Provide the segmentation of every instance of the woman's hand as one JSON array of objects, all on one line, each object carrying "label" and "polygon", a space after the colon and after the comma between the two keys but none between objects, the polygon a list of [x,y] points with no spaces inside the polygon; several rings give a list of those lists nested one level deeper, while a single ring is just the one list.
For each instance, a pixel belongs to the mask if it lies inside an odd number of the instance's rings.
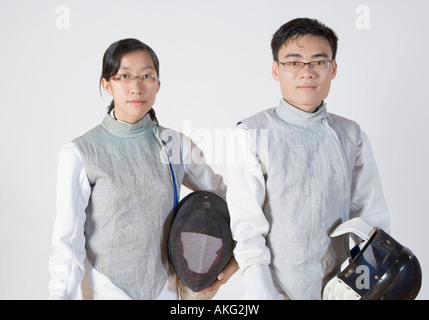
[{"label": "woman's hand", "polygon": [[235,259],[236,258],[232,257],[222,272],[218,275],[217,280],[210,285],[210,286],[203,290],[197,293],[200,294],[208,294],[217,289],[222,285],[226,283],[231,277],[239,268],[238,264]]}]

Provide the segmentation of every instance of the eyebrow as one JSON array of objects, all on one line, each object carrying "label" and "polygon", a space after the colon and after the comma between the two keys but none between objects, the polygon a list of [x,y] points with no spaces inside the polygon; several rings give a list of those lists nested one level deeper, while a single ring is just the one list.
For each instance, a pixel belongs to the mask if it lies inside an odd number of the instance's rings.
[{"label": "eyebrow", "polygon": [[[285,59],[290,58],[303,58],[303,56],[301,54],[297,53],[291,53],[289,54],[288,54],[284,57]],[[312,59],[317,58],[329,58],[328,54],[324,53],[317,53],[312,56]]]},{"label": "eyebrow", "polygon": [[[150,66],[146,66],[140,69],[141,70],[155,70],[154,67]],[[120,67],[119,70],[131,70],[131,68],[126,66],[122,67]]]}]

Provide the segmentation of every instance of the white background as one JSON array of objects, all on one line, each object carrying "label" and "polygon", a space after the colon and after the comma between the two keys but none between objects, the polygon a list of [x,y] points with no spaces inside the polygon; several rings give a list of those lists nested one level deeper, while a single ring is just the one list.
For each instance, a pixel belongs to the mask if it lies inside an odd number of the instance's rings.
[{"label": "white background", "polygon": [[[232,128],[238,120],[275,105],[281,98],[279,84],[272,79],[270,41],[273,33],[284,23],[296,17],[316,18],[334,29],[339,36],[338,73],[327,101],[329,111],[356,120],[369,136],[378,164],[391,217],[392,233],[397,240],[411,249],[419,259],[423,270],[423,285],[418,299],[429,299],[429,254],[425,245],[428,240],[429,161],[428,90],[429,57],[428,30],[429,0],[391,1],[387,0],[263,1],[236,0],[198,1],[87,1],[67,0],[59,1],[1,0],[0,5],[0,117],[0,299],[46,299],[48,294],[48,260],[51,252],[50,241],[55,215],[55,192],[59,147],[100,123],[111,99],[99,93],[98,83],[101,70],[102,55],[110,44],[125,37],[136,37],[153,48],[160,59],[162,84],[155,107],[161,125],[186,132],[198,141],[202,132],[213,132],[212,141],[201,146],[208,155],[223,151],[214,148],[216,130]],[[244,291],[240,277],[235,276],[218,292],[217,299],[241,298]],[[61,12],[55,12],[62,4],[69,9],[69,29],[61,29]],[[362,29],[361,12],[356,10],[360,4],[369,8],[369,28]],[[225,161],[214,161],[212,157],[209,161],[217,172],[225,174]]]}]

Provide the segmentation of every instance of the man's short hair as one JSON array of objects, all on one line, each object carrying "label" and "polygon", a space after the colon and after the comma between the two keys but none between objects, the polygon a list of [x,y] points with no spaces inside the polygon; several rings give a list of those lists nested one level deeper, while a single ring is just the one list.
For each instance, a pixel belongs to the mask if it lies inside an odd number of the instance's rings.
[{"label": "man's short hair", "polygon": [[305,18],[298,18],[290,21],[281,26],[274,34],[272,38],[271,45],[272,52],[274,61],[278,61],[278,53],[280,49],[283,45],[291,42],[302,36],[309,35],[319,36],[325,38],[329,43],[331,47],[333,55],[331,59],[335,59],[336,55],[337,49],[338,38],[334,31],[322,23],[315,19]]}]

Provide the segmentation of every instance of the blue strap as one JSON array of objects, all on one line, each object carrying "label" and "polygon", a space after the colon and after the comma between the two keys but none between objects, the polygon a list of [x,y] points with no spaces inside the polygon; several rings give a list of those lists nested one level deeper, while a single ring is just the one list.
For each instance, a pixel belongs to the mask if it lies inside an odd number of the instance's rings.
[{"label": "blue strap", "polygon": [[[169,166],[172,178],[173,185],[174,191],[174,208],[175,210],[177,206],[179,201],[178,191],[177,189],[176,180],[173,168],[171,162],[170,158],[166,149],[164,148],[163,148],[166,154],[169,164]],[[162,142],[165,147],[166,145],[166,143],[161,139]]]}]

